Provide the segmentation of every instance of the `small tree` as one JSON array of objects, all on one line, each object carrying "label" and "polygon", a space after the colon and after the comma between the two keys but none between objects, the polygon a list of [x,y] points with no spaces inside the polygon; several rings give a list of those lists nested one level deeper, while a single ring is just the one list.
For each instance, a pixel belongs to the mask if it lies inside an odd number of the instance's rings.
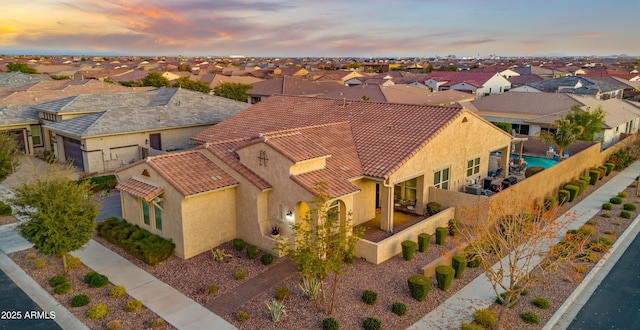
[{"label": "small tree", "polygon": [[584,132],[584,129],[585,128],[567,119],[555,120],[556,132],[544,131],[540,132],[540,140],[546,143],[552,143],[558,150],[558,154],[562,155],[564,150],[578,139]]},{"label": "small tree", "polygon": [[170,83],[168,79],[161,74],[161,73],[153,71],[148,74],[142,81],[143,86],[162,87],[169,87]]},{"label": "small tree", "polygon": [[0,131],[0,182],[4,181],[8,176],[14,173],[19,164],[19,154],[20,154],[17,143],[11,135],[5,131]]},{"label": "small tree", "polygon": [[20,207],[19,213],[27,215],[29,220],[20,224],[17,228],[25,239],[34,244],[34,248],[44,254],[62,257],[64,272],[67,273],[66,257],[67,253],[79,249],[90,240],[95,228],[99,203],[93,198],[90,181],[76,182],[68,178],[72,170],[70,165],[64,166],[55,164],[48,166],[45,171],[34,173],[30,182],[22,182],[15,190],[15,197],[11,200],[15,205]]},{"label": "small tree", "polygon": [[10,62],[6,64],[7,68],[10,72],[20,72],[28,74],[34,74],[38,73],[36,69],[29,67],[26,63],[18,62]]},{"label": "small tree", "polygon": [[[545,258],[549,256],[551,251],[557,256],[575,255],[577,246],[568,245],[551,248],[562,225],[555,218],[555,210],[545,211],[543,206],[523,203],[524,199],[490,207],[489,216],[487,223],[478,223],[460,228],[460,234],[463,243],[467,243],[479,259],[488,280],[498,297],[504,292],[505,296],[502,301],[515,303],[522,292],[538,281],[545,277],[545,272],[557,270],[557,264],[569,260],[561,258]],[[501,329],[507,310],[512,304],[504,303],[499,306],[498,320],[495,329]],[[514,211],[513,205],[526,204],[520,210]],[[545,259],[545,267],[536,267],[541,259]],[[467,217],[471,224],[475,217],[471,215]],[[574,250],[564,253],[563,248]]]},{"label": "small tree", "polygon": [[570,121],[575,124],[584,128],[583,132],[578,136],[578,140],[593,141],[597,140],[595,135],[602,132],[602,124],[605,118],[605,113],[601,106],[592,111],[588,108],[585,110],[581,109],[579,105],[575,104],[570,111],[565,117],[565,119]]},{"label": "small tree", "polygon": [[205,83],[201,81],[198,81],[190,80],[189,77],[182,77],[177,79],[175,83],[174,82],[173,87],[178,87],[192,90],[208,94],[212,91],[208,84]]},{"label": "small tree", "polygon": [[[326,314],[331,314],[334,307],[337,288],[338,278],[349,264],[344,261],[354,254],[356,243],[364,233],[363,228],[351,228],[351,212],[346,217],[345,222],[341,224],[340,216],[333,208],[329,208],[328,202],[332,199],[319,184],[316,188],[317,193],[311,203],[315,207],[299,221],[292,225],[293,237],[293,243],[281,237],[277,241],[275,250],[284,253],[298,265],[299,274],[310,283],[315,277],[320,283],[319,294],[311,296],[318,311],[322,311]],[[326,280],[332,276],[332,290],[326,290]]]},{"label": "small tree", "polygon": [[254,85],[248,84],[228,82],[223,82],[212,88],[215,95],[243,102],[247,102],[248,97],[246,92],[251,89]]}]

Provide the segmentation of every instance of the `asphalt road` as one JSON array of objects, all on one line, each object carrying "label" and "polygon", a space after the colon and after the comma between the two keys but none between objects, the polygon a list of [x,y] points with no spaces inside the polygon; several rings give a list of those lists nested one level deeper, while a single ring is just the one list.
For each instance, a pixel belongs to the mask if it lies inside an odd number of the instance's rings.
[{"label": "asphalt road", "polygon": [[51,314],[47,311],[43,313],[42,309],[29,298],[26,293],[15,284],[4,272],[0,270],[0,329],[5,329],[9,330],[18,329],[56,330],[62,328],[51,318]]},{"label": "asphalt road", "polygon": [[640,234],[634,240],[608,274],[585,305],[574,319],[567,329],[575,330],[598,329],[640,329]]}]

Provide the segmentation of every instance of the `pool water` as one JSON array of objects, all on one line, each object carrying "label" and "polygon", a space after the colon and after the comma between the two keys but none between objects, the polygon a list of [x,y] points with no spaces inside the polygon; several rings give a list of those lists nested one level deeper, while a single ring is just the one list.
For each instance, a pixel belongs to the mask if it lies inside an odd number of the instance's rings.
[{"label": "pool water", "polygon": [[[558,163],[558,162],[552,159],[543,158],[543,157],[528,156],[524,156],[522,157],[527,164],[526,168],[534,166],[541,166],[545,169],[546,169]],[[511,158],[513,159],[518,158],[518,155],[512,153]]]}]

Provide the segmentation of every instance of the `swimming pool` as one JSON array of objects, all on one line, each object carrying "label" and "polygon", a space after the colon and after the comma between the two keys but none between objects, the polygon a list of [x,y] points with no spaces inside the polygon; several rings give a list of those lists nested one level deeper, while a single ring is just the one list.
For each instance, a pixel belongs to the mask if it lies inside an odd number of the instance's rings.
[{"label": "swimming pool", "polygon": [[[541,166],[546,169],[558,163],[558,162],[552,159],[545,158],[541,157],[529,156],[523,155],[522,159],[527,163],[526,168],[534,166]],[[518,158],[518,154],[511,154],[511,158],[513,159]]]}]

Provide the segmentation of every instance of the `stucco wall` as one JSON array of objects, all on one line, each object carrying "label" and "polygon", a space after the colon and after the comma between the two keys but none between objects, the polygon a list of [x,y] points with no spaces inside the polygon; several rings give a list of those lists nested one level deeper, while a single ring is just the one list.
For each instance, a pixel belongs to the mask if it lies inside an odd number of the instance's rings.
[{"label": "stucco wall", "polygon": [[353,225],[357,225],[375,218],[376,207],[376,182],[364,179],[360,179],[352,182],[362,190],[358,193],[353,195]]},{"label": "stucco wall", "polygon": [[204,252],[221,244],[237,237],[236,226],[236,209],[235,188],[224,189],[188,197],[182,200],[182,212],[181,219],[184,242],[184,258],[186,259]]}]

